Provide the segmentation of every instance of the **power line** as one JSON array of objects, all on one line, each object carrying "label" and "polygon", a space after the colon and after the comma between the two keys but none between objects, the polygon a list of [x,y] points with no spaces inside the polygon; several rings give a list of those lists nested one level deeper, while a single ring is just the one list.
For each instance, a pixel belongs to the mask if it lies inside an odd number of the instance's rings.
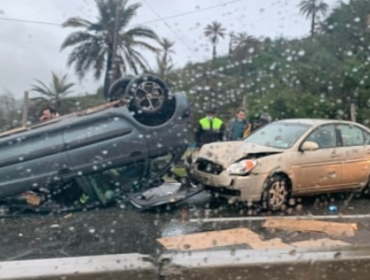
[{"label": "power line", "polygon": [[146,4],[153,12],[159,19],[161,21],[166,25],[168,29],[172,31],[175,35],[190,52],[191,50],[191,49],[185,42],[181,36],[167,23],[156,11],[156,10],[149,5],[146,0],[143,0]]},{"label": "power line", "polygon": [[146,24],[160,21],[161,20],[164,20],[171,19],[197,13],[205,11],[232,4],[234,4],[234,3],[243,1],[245,0],[235,0],[233,1],[227,2],[219,4],[212,6],[207,7],[202,9],[200,9],[193,11],[186,12],[170,16],[164,17],[163,16],[160,20],[154,20],[149,21],[141,23],[142,24]]},{"label": "power line", "polygon": [[0,17],[0,20],[8,21],[19,22],[25,23],[40,24],[48,25],[59,26],[60,28],[61,24],[49,22],[45,22],[39,21],[28,20],[12,18]]},{"label": "power line", "polygon": [[[235,1],[231,1],[211,6],[199,9],[192,11],[176,14],[171,16],[163,17],[159,19],[140,23],[141,24],[145,24],[162,21],[164,20],[176,18],[185,16],[205,11],[209,10],[228,5],[243,1],[245,0],[233,0]],[[61,26],[62,24],[50,22],[37,21],[20,19],[16,18],[0,17],[0,20],[7,21],[19,22],[35,24],[39,24],[57,26]]]}]

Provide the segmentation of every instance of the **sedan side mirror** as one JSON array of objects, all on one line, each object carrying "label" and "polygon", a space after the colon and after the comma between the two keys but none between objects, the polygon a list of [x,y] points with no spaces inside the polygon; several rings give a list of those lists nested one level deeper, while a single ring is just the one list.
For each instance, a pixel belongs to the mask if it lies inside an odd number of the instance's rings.
[{"label": "sedan side mirror", "polygon": [[301,147],[301,151],[315,151],[319,149],[319,147],[318,143],[311,141],[307,141],[303,143]]}]

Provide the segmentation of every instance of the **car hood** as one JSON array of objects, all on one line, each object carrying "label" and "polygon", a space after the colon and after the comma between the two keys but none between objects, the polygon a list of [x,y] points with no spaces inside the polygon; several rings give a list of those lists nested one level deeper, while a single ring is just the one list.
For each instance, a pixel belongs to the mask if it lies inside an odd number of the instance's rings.
[{"label": "car hood", "polygon": [[198,158],[202,158],[213,162],[221,165],[225,168],[237,161],[248,156],[254,156],[258,157],[270,155],[284,152],[286,150],[270,147],[264,146],[249,142],[241,141],[234,141],[230,142],[218,142],[204,145],[199,152]]}]

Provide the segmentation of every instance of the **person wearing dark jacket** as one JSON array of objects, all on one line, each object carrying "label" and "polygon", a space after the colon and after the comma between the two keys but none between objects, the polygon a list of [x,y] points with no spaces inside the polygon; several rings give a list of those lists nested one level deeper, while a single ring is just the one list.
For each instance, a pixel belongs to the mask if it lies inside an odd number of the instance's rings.
[{"label": "person wearing dark jacket", "polygon": [[203,145],[206,144],[214,142],[223,141],[224,131],[225,130],[223,121],[215,116],[215,110],[211,109],[210,109],[206,111],[206,117],[203,118],[199,120],[198,127],[196,131],[195,137],[196,147],[199,148]]},{"label": "person wearing dark jacket", "polygon": [[236,117],[231,119],[227,124],[226,126],[225,139],[227,141],[234,141],[241,140],[249,135],[251,131],[251,125],[246,118],[246,114],[244,110],[241,109],[236,112]]},{"label": "person wearing dark jacket", "polygon": [[258,118],[255,119],[252,123],[252,132],[264,126],[272,121],[272,117],[267,113],[261,113]]}]

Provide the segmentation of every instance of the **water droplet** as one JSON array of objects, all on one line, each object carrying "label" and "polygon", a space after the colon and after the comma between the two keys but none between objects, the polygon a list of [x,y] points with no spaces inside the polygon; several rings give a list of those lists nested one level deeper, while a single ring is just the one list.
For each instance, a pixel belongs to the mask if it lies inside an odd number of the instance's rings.
[{"label": "water droplet", "polygon": [[304,56],[305,55],[305,51],[304,50],[300,50],[298,53],[299,56]]}]

